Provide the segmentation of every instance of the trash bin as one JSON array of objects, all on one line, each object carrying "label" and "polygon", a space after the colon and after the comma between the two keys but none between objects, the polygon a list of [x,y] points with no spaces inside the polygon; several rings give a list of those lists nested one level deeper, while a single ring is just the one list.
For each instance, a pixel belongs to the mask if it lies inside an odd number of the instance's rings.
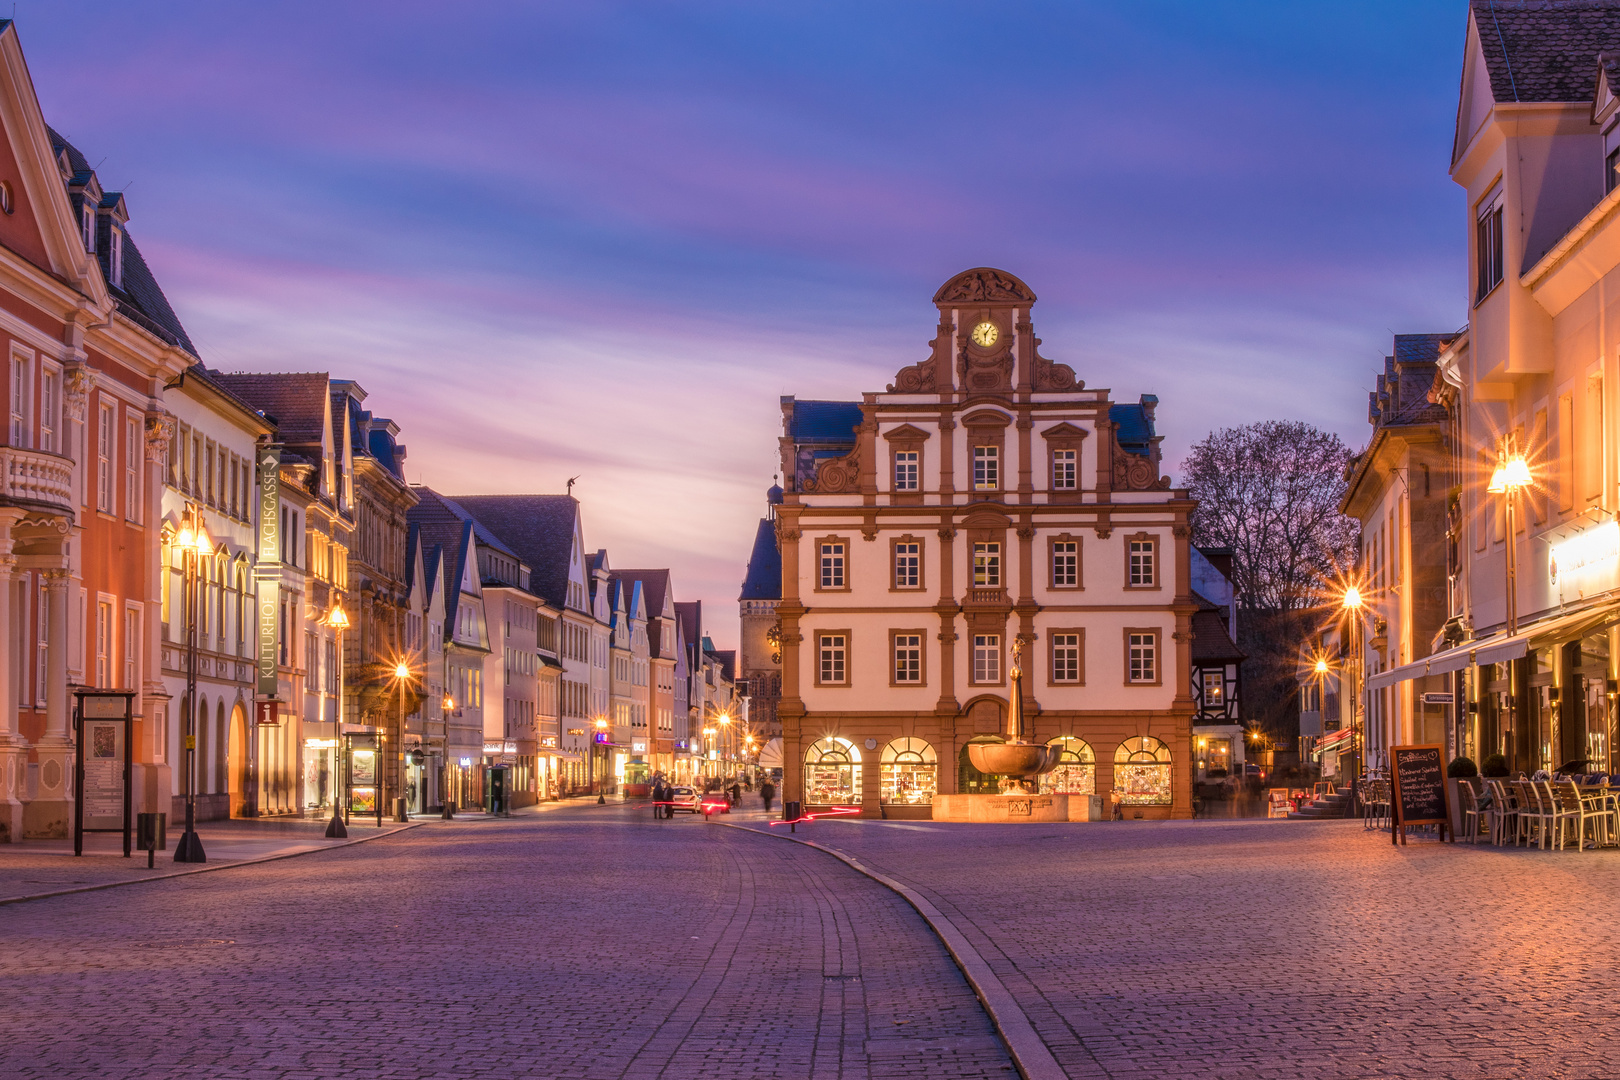
[{"label": "trash bin", "polygon": [[783,815],[782,820],[791,822],[798,820],[802,816],[801,811],[801,803],[798,801],[785,801],[783,804]]},{"label": "trash bin", "polygon": [[409,818],[407,806],[407,799],[403,797],[396,797],[394,800],[394,818],[396,822],[408,822]]},{"label": "trash bin", "polygon": [[166,850],[166,813],[138,813],[137,817],[136,848],[140,850]]}]

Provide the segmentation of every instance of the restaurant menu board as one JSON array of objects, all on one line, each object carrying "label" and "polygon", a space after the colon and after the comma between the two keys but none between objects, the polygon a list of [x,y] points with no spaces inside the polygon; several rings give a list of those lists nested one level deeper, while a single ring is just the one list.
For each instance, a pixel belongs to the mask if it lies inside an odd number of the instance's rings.
[{"label": "restaurant menu board", "polygon": [[1437,745],[1392,746],[1390,753],[1392,780],[1392,843],[1405,844],[1407,826],[1433,823],[1440,827],[1443,838],[1450,828],[1444,766],[1443,748]]}]

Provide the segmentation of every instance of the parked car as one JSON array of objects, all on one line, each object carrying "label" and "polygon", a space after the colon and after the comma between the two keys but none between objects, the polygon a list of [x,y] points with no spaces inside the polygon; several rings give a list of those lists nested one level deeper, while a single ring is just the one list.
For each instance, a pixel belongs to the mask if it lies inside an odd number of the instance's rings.
[{"label": "parked car", "polygon": [[671,790],[670,799],[673,805],[672,809],[676,812],[699,813],[699,796],[694,788],[681,786],[677,786]]}]

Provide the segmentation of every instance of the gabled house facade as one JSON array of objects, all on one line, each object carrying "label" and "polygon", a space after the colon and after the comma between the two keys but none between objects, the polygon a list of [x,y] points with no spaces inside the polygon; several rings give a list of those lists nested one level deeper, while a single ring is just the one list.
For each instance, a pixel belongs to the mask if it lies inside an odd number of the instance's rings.
[{"label": "gabled house facade", "polygon": [[134,811],[169,812],[181,747],[171,736],[174,705],[160,668],[161,531],[164,456],[172,423],[162,389],[198,361],[195,349],[130,236],[128,207],[121,193],[105,191],[82,153],[45,124],[13,22],[0,20],[0,331],[5,340],[7,421],[0,458],[0,636],[14,661],[0,668],[0,840],[68,835],[74,804],[70,686],[133,690]]}]

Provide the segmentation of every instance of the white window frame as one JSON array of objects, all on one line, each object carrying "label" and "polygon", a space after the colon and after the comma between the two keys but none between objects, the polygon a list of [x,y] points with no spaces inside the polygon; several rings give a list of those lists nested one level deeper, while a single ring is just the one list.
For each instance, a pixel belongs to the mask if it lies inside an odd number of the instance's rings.
[{"label": "white window frame", "polygon": [[1201,686],[1203,702],[1207,705],[1225,705],[1225,670],[1203,669],[1201,673]]},{"label": "white window frame", "polygon": [[1054,541],[1051,546],[1051,580],[1053,588],[1077,588],[1079,584],[1079,542],[1074,540]]},{"label": "white window frame", "polygon": [[129,521],[138,523],[141,519],[142,487],[141,483],[142,445],[141,418],[127,413],[125,423],[124,455],[125,491],[125,518]]},{"label": "white window frame", "polygon": [[818,684],[824,686],[845,686],[849,683],[848,654],[849,637],[846,633],[819,633],[816,638],[817,644]]},{"label": "white window frame", "polygon": [[111,688],[110,679],[115,658],[113,654],[115,630],[113,624],[114,613],[117,609],[115,597],[100,592],[97,597],[95,633],[94,638],[95,655],[94,662],[94,685],[99,689]]},{"label": "white window frame", "polygon": [[1073,491],[1078,487],[1078,451],[1074,449],[1057,449],[1052,451],[1052,479],[1051,486],[1053,490]]},{"label": "white window frame", "polygon": [[973,543],[973,588],[1001,588],[1002,584],[1001,543],[993,541]]},{"label": "white window frame", "polygon": [[898,492],[915,492],[919,490],[920,478],[920,451],[894,451],[894,490]]},{"label": "white window frame", "polygon": [[123,289],[123,231],[115,222],[110,229],[110,250],[109,254],[110,276],[110,284],[116,288]]},{"label": "white window frame", "polygon": [[818,544],[820,589],[842,590],[848,588],[848,567],[847,563],[848,545],[842,541],[823,541]]},{"label": "white window frame", "polygon": [[1130,632],[1128,639],[1129,668],[1127,672],[1127,681],[1134,684],[1153,684],[1159,682],[1157,649],[1159,634],[1153,631]]},{"label": "white window frame", "polygon": [[921,541],[896,542],[894,549],[894,588],[912,590],[921,588]]},{"label": "white window frame", "polygon": [[44,707],[46,703],[48,672],[49,626],[49,593],[41,574],[36,588],[37,600],[35,684],[34,691],[36,706]]},{"label": "white window frame", "polygon": [[87,253],[96,253],[96,210],[90,200],[88,193],[86,193],[82,206],[83,217],[82,222],[83,243]]},{"label": "white window frame", "polygon": [[103,400],[98,403],[97,442],[97,510],[111,515],[116,512],[116,494],[113,484],[113,472],[116,450],[116,443],[113,436],[116,429],[116,403]]},{"label": "white window frame", "polygon": [[1156,572],[1157,540],[1153,539],[1134,539],[1128,541],[1129,575],[1129,585],[1134,588],[1150,588],[1157,585]]},{"label": "white window frame", "polygon": [[142,604],[126,601],[123,612],[122,641],[119,655],[122,680],[119,688],[137,691],[140,687],[140,651],[142,635]]},{"label": "white window frame", "polygon": [[1001,636],[997,634],[974,634],[972,638],[972,681],[977,684],[999,684],[1001,680]]},{"label": "white window frame", "polygon": [[39,430],[40,434],[39,449],[65,455],[65,448],[60,440],[61,430],[61,372],[57,366],[48,362],[41,365],[41,390]]},{"label": "white window frame", "polygon": [[1000,490],[999,447],[992,445],[974,446],[973,477],[973,490],[980,491]]},{"label": "white window frame", "polygon": [[922,659],[923,635],[912,632],[897,632],[892,635],[892,656],[893,680],[897,685],[920,685],[923,681]]},{"label": "white window frame", "polygon": [[33,355],[31,351],[14,348],[11,355],[12,365],[10,388],[10,410],[9,445],[20,448],[27,448],[30,444],[32,405],[32,377]]},{"label": "white window frame", "polygon": [[1081,680],[1081,660],[1082,636],[1076,631],[1053,633],[1051,646],[1052,664],[1051,682],[1063,684],[1079,684]]}]

